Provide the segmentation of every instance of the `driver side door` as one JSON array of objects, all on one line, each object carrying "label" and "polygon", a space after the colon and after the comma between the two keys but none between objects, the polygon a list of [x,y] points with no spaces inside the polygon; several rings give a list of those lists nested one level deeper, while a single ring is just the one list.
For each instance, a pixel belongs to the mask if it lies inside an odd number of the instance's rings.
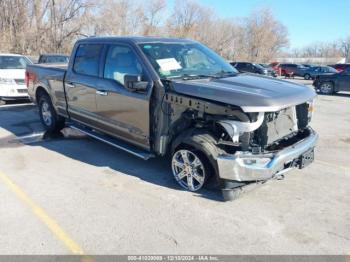
[{"label": "driver side door", "polygon": [[[150,150],[150,108],[151,82],[144,69],[144,67],[132,47],[126,44],[112,44],[106,46],[104,65],[102,78],[98,85],[96,93],[97,113],[102,130],[111,135],[141,147],[146,150]],[[150,83],[146,91],[133,91],[124,87],[124,75],[137,75],[141,76],[142,80]]]}]

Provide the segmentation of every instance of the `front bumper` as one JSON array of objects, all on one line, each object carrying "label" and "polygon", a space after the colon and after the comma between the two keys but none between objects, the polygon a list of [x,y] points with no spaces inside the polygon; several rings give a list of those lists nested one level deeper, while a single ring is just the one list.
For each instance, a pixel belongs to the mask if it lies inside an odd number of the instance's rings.
[{"label": "front bumper", "polygon": [[[314,148],[318,140],[318,134],[311,129],[310,130],[310,134],[305,138],[298,142],[275,153],[255,154],[240,151],[235,153],[234,155],[223,155],[218,157],[217,160],[220,178],[225,180],[242,181],[240,182],[249,181],[260,181],[269,179],[284,173],[295,167],[292,163],[299,159],[301,155]],[[263,160],[263,163],[259,163],[259,159]]]},{"label": "front bumper", "polygon": [[26,86],[25,85],[13,84],[0,84],[0,99],[5,101],[14,100],[28,99],[29,97],[28,90]]},{"label": "front bumper", "polygon": [[30,97],[28,95],[24,96],[22,95],[19,95],[15,96],[0,96],[0,100],[7,101],[21,100],[25,100],[28,99],[29,101]]}]

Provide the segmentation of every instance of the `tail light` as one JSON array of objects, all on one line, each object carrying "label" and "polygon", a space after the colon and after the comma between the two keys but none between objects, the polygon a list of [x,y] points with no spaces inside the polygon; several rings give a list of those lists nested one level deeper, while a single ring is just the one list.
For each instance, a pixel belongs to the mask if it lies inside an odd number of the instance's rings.
[{"label": "tail light", "polygon": [[35,74],[29,73],[31,72],[26,71],[25,74],[25,82],[28,89],[29,87],[30,81],[34,81],[35,79]]},{"label": "tail light", "polygon": [[29,86],[29,72],[26,71],[25,74],[25,82],[28,89]]}]

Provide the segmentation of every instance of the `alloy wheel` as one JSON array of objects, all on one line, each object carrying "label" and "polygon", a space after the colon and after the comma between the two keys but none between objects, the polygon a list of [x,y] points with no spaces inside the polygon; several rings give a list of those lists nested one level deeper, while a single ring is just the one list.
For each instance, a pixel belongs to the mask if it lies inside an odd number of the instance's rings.
[{"label": "alloy wheel", "polygon": [[48,102],[44,101],[42,104],[41,109],[42,117],[44,122],[47,126],[51,126],[52,124],[52,114],[50,108],[50,104],[49,106]]},{"label": "alloy wheel", "polygon": [[332,83],[328,82],[324,82],[326,83],[322,83],[321,87],[320,85],[320,90],[322,94],[332,94],[333,92],[333,87]]},{"label": "alloy wheel", "polygon": [[172,160],[172,168],[173,174],[177,182],[184,188],[191,191],[196,191],[200,189],[204,185],[206,176],[205,169],[204,165],[200,159],[195,153],[185,149],[181,149],[174,153]]}]

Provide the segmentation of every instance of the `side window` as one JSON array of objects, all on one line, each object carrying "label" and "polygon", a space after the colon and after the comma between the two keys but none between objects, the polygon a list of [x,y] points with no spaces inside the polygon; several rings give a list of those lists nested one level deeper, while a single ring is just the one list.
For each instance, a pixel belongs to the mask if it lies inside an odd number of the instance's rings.
[{"label": "side window", "polygon": [[249,68],[248,64],[246,63],[242,63],[241,65],[241,69],[244,70],[248,70]]},{"label": "side window", "polygon": [[236,66],[237,69],[241,69],[245,66],[243,64],[239,63],[237,63]]},{"label": "side window", "polygon": [[118,82],[122,85],[124,85],[124,75],[139,75],[143,76],[143,72],[142,67],[133,51],[130,47],[122,45],[113,45],[109,47],[106,58],[104,69],[104,78],[116,80]]},{"label": "side window", "polygon": [[75,58],[74,64],[73,68],[76,73],[92,76],[98,76],[99,72],[99,60],[103,45],[97,44],[81,44],[83,45],[79,45]]}]

